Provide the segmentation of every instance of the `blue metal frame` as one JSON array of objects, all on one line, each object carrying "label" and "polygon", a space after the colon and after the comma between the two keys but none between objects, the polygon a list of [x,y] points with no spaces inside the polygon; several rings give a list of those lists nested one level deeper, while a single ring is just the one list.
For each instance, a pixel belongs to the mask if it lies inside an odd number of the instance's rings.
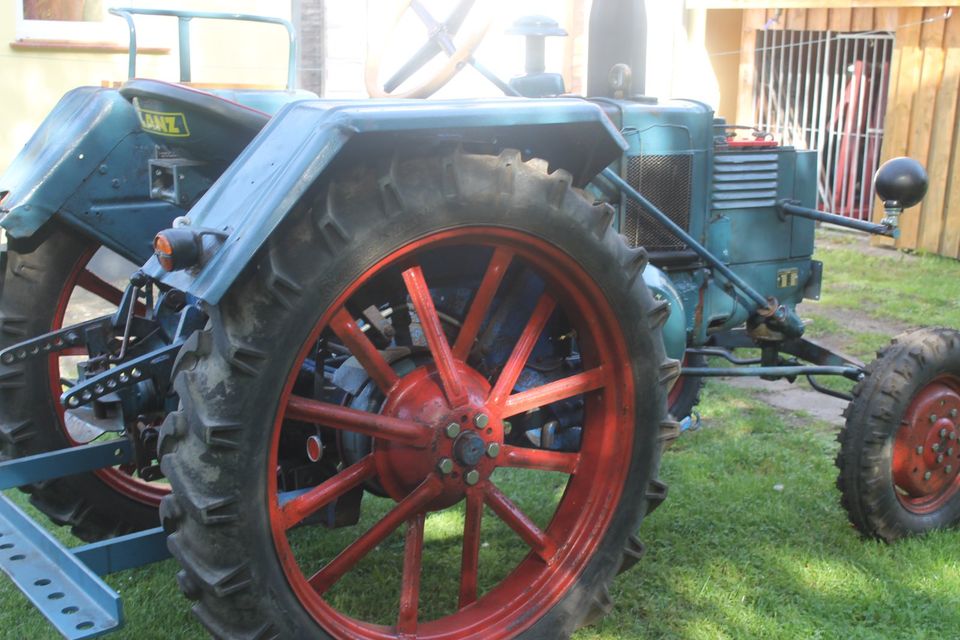
[{"label": "blue metal frame", "polygon": [[126,8],[111,8],[108,12],[124,19],[129,30],[129,46],[128,75],[130,79],[136,78],[137,36],[134,15],[177,17],[178,21],[178,31],[180,82],[191,82],[190,21],[194,19],[204,19],[253,22],[278,25],[284,27],[288,36],[288,68],[286,89],[291,91],[296,88],[298,43],[293,25],[288,21],[280,18],[247,14],[177,10]]}]

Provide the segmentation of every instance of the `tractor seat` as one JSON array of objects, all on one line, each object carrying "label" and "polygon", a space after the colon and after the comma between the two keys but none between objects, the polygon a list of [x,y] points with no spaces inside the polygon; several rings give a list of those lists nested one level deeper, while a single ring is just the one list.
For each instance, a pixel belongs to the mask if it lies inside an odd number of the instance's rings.
[{"label": "tractor seat", "polygon": [[250,142],[269,121],[270,115],[207,92],[175,84],[145,79],[135,79],[125,83],[118,92],[134,105],[143,130],[161,144],[176,150],[193,159],[228,165]]}]

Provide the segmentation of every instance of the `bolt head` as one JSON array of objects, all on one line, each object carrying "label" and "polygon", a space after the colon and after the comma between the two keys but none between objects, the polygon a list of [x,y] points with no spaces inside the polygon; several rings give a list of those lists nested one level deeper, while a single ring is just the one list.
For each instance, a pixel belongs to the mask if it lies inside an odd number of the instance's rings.
[{"label": "bolt head", "polygon": [[944,455],[942,454],[941,454],[937,456],[937,463],[940,464],[942,463],[944,459]]},{"label": "bolt head", "polygon": [[951,474],[953,471],[953,466],[951,465],[947,465],[945,468],[945,473],[947,474]]},{"label": "bolt head", "polygon": [[938,419],[938,416],[934,414],[932,414],[929,416],[929,420],[931,424],[936,423]]},{"label": "bolt head", "polygon": [[941,438],[945,438],[946,437],[948,433],[946,428],[942,428],[939,433],[939,434]]},{"label": "bolt head", "polygon": [[512,424],[508,421],[503,421],[503,433],[509,435],[512,431]]},{"label": "bolt head", "polygon": [[928,471],[924,474],[924,480],[930,480],[932,476],[932,472]]},{"label": "bolt head", "polygon": [[924,448],[923,446],[919,446],[916,448],[916,452],[918,455],[923,454],[924,450]]},{"label": "bolt head", "polygon": [[956,419],[958,416],[958,410],[954,408],[950,410],[949,414],[950,418]]},{"label": "bolt head", "polygon": [[940,450],[940,446],[939,443],[934,443],[931,447],[931,448],[934,452],[938,452]]},{"label": "bolt head", "polygon": [[501,448],[499,443],[495,442],[492,442],[488,444],[486,451],[487,455],[491,458],[495,458],[499,455]]},{"label": "bolt head", "polygon": [[437,466],[438,470],[441,474],[446,475],[450,474],[453,470],[454,464],[452,460],[448,458],[444,458],[439,461]]},{"label": "bolt head", "polygon": [[479,472],[475,469],[467,472],[464,477],[466,484],[471,486],[475,485],[479,482],[480,476]]},{"label": "bolt head", "polygon": [[445,434],[450,438],[454,438],[459,434],[461,430],[459,424],[454,422],[449,424],[445,429]]},{"label": "bolt head", "polygon": [[951,457],[954,455],[954,450],[951,446],[951,448],[948,448],[947,453],[948,456]]},{"label": "bolt head", "polygon": [[482,413],[478,413],[474,418],[474,424],[478,429],[482,429],[486,428],[489,422],[489,419],[487,415]]}]

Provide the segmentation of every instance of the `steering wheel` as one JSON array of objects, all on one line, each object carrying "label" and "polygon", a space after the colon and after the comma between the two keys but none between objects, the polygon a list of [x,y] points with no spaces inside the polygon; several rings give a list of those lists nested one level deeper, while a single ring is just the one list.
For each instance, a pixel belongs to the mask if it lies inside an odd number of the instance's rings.
[{"label": "steering wheel", "polygon": [[[464,40],[459,46],[454,43],[454,38],[478,0],[460,0],[446,21],[439,21],[432,16],[419,0],[399,0],[390,29],[377,50],[371,47],[368,53],[365,71],[365,81],[368,94],[374,98],[426,98],[444,86],[467,64],[471,62],[472,55],[482,41],[493,20],[493,11],[487,11],[472,32],[465,35]],[[429,39],[399,70],[381,86],[379,82],[379,73],[387,44],[407,11],[412,9],[426,27]],[[399,92],[399,87],[432,59],[443,52],[448,60],[429,78],[407,91]],[[481,5],[494,4],[481,1]]]}]

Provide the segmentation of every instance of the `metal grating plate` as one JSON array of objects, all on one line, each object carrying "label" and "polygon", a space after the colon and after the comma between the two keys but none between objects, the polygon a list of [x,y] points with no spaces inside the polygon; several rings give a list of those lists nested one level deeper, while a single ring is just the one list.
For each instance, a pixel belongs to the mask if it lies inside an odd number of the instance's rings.
[{"label": "metal grating plate", "polygon": [[[689,230],[692,189],[692,155],[643,155],[628,157],[626,180],[672,220],[685,230]],[[684,244],[643,213],[638,205],[630,199],[626,204],[620,230],[632,247],[642,246],[651,251],[663,251],[684,249]]]}]

